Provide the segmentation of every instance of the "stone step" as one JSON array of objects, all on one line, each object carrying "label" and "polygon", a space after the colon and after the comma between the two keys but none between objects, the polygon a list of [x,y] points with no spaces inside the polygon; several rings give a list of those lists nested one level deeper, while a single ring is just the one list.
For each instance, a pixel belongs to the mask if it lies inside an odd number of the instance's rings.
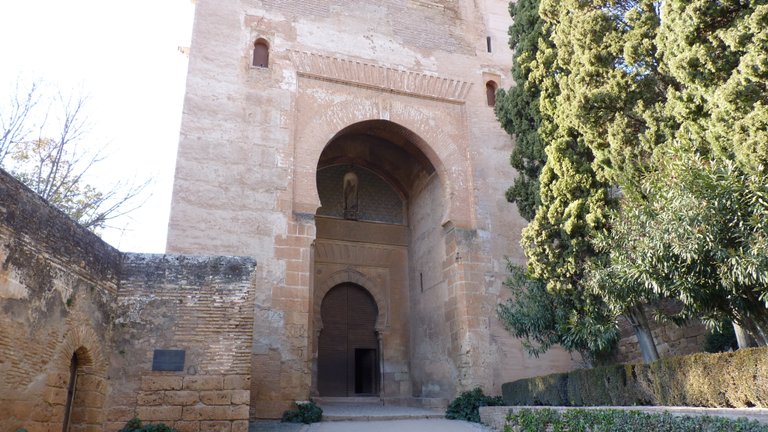
[{"label": "stone step", "polygon": [[339,403],[318,403],[323,410],[323,421],[372,421],[395,420],[428,419],[437,419],[444,418],[444,412],[434,410],[404,406],[385,405],[370,403],[351,403],[346,401]]},{"label": "stone step", "polygon": [[312,399],[315,403],[319,405],[340,404],[362,404],[383,405],[384,403],[380,397],[376,396],[361,396],[359,397],[315,397]]}]

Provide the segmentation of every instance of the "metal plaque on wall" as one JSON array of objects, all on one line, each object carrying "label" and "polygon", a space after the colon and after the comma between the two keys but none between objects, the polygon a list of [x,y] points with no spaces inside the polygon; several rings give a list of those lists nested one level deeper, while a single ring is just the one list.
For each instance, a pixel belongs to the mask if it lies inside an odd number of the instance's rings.
[{"label": "metal plaque on wall", "polygon": [[152,369],[154,371],[184,371],[185,355],[185,350],[162,350],[158,349],[154,351]]}]

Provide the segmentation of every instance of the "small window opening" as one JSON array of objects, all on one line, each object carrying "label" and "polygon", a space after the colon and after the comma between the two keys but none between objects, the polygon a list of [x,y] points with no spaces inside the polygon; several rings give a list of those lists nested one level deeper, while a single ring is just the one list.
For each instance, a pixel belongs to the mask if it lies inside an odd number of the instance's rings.
[{"label": "small window opening", "polygon": [[253,61],[253,66],[265,68],[269,67],[269,47],[267,41],[262,38],[258,38],[254,44]]},{"label": "small window opening", "polygon": [[487,36],[486,38],[487,52],[490,53],[492,52],[492,41],[490,36]]},{"label": "small window opening", "polygon": [[487,104],[492,107],[495,106],[496,101],[496,97],[497,85],[494,81],[488,81],[486,84],[486,90]]}]

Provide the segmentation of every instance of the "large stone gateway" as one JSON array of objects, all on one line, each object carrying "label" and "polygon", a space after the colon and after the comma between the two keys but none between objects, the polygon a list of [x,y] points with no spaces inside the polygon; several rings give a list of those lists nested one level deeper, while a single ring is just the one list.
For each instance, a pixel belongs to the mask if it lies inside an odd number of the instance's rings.
[{"label": "large stone gateway", "polygon": [[[507,259],[523,262],[518,244],[523,221],[503,197],[514,176],[507,162],[513,143],[494,118],[491,89],[510,86],[508,73],[512,56],[506,44],[509,19],[506,0],[484,0],[479,2],[391,0],[373,2],[271,0],[231,2],[200,0],[197,5],[167,247],[170,253],[253,256],[256,260],[250,407],[252,417],[276,417],[294,401],[314,396],[376,395],[391,403],[440,403],[475,385],[497,394],[502,381],[572,368],[572,359],[560,350],[533,361],[495,319],[495,305],[507,295],[502,287]],[[365,341],[355,340],[349,327],[352,311],[369,310],[364,318]],[[332,301],[342,293],[366,299],[367,306]]]}]

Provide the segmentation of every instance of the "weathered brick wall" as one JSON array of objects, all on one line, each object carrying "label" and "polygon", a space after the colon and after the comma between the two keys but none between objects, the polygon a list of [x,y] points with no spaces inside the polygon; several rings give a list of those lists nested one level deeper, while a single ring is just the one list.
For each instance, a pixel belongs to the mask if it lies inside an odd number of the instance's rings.
[{"label": "weathered brick wall", "polygon": [[104,419],[103,410],[108,384],[106,372],[109,356],[109,341],[120,260],[120,253],[52,207],[5,172],[0,169],[0,312],[0,430],[11,432],[22,426],[31,432],[61,429],[64,420],[72,357],[75,352],[79,364],[71,416],[71,431],[101,430]]},{"label": "weathered brick wall", "polygon": [[[126,254],[117,303],[118,310],[111,366],[112,388],[109,399],[108,430],[116,429],[133,416],[152,422],[164,422],[182,432],[208,430],[232,432],[247,431],[250,402],[252,340],[254,329],[253,315],[256,290],[252,282],[256,264],[253,259],[242,257],[210,257],[171,255]],[[176,349],[185,351],[183,370],[176,372],[152,371],[153,355],[155,349]]]}]

